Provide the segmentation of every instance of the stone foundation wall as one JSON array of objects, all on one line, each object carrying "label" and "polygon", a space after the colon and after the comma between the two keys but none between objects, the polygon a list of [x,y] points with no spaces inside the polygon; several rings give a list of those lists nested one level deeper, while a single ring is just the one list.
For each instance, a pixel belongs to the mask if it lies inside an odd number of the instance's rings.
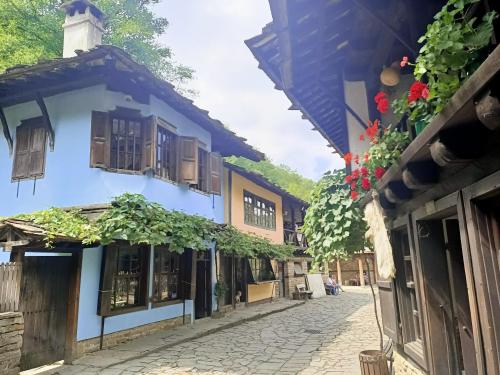
[{"label": "stone foundation wall", "polygon": [[301,263],[303,272],[306,272],[307,268],[307,260],[296,259],[295,261],[288,261],[285,265],[284,269],[285,275],[285,297],[292,298],[293,292],[295,292],[297,284],[306,284],[305,277],[304,275],[295,275],[294,263],[297,262]]},{"label": "stone foundation wall", "polygon": [[[120,344],[152,333],[159,330],[171,329],[182,325],[183,320],[182,316],[162,321],[141,326],[126,330],[104,335],[103,340],[103,349],[110,348]],[[94,338],[77,342],[75,355],[73,359],[78,358],[87,353],[96,351],[100,349],[100,337]],[[191,320],[191,315],[185,315],[185,324],[189,324]]]},{"label": "stone foundation wall", "polygon": [[11,375],[18,374],[20,370],[20,364],[22,341],[24,326],[23,315],[19,312],[8,312],[4,313],[0,313],[0,374],[5,375]]},{"label": "stone foundation wall", "polygon": [[396,351],[394,351],[394,364],[395,374],[397,375],[401,374],[402,375],[424,375],[425,373],[410,359],[400,354]]}]

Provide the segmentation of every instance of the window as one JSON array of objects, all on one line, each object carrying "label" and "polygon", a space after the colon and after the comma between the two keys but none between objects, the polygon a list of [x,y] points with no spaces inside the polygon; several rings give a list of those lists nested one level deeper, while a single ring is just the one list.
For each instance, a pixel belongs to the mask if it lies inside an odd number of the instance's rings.
[{"label": "window", "polygon": [[174,134],[162,126],[157,126],[156,162],[156,170],[155,168],[156,175],[166,179],[175,180],[176,158],[176,149],[175,151],[176,138],[175,134]]},{"label": "window", "polygon": [[149,261],[150,246],[131,246],[125,243],[114,243],[107,246],[104,253],[103,266],[101,270],[101,278],[99,298],[99,306],[98,311],[100,315],[105,316],[111,315],[120,311],[124,311],[135,308],[145,307],[147,302],[147,292]]},{"label": "window", "polygon": [[272,268],[270,260],[266,258],[250,258],[249,263],[251,272],[251,276],[254,282],[274,280],[275,278],[274,272]]},{"label": "window", "polygon": [[302,263],[300,262],[294,262],[294,276],[300,276],[304,275],[304,272],[302,267]]},{"label": "window", "polygon": [[244,222],[249,225],[275,230],[276,228],[276,215],[275,204],[254,195],[244,190]]},{"label": "window", "polygon": [[155,303],[160,303],[178,299],[180,288],[179,284],[180,278],[180,254],[169,252],[166,247],[155,247],[154,256],[154,278],[153,301]]},{"label": "window", "polygon": [[16,139],[14,160],[12,172],[12,180],[34,179],[43,177],[45,165],[46,139],[46,131],[42,117],[38,117],[27,120],[23,120],[20,126],[17,127],[16,134]]},{"label": "window", "polygon": [[134,171],[140,171],[142,166],[142,153],[143,147],[142,128],[141,121],[128,119],[119,117],[111,117],[111,136],[110,159],[110,167],[116,169]]}]

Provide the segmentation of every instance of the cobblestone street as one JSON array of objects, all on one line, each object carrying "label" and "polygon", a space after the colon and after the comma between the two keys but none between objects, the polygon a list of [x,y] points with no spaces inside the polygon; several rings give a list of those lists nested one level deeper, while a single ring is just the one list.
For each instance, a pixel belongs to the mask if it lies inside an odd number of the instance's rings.
[{"label": "cobblestone street", "polygon": [[197,339],[123,363],[100,370],[85,369],[82,374],[246,374],[360,374],[358,354],[363,349],[377,348],[377,332],[370,292],[369,288],[346,288],[346,292],[338,296],[332,296],[310,301],[303,305]]}]

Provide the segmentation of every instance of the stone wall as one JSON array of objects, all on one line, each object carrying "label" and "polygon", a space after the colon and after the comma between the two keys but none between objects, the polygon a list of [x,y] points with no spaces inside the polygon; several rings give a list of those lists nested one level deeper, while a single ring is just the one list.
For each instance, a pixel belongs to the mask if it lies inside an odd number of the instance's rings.
[{"label": "stone wall", "polygon": [[[130,329],[104,335],[103,340],[103,349],[110,348],[120,344],[152,333],[159,330],[171,329],[182,325],[183,320],[182,316],[171,319],[165,320],[159,322],[148,324]],[[74,359],[78,358],[87,353],[96,351],[100,349],[100,337],[96,337],[88,340],[78,341],[76,345],[76,352],[73,358]],[[191,315],[185,315],[185,324],[189,324],[191,320]]]},{"label": "stone wall", "polygon": [[394,353],[394,367],[396,375],[402,374],[407,375],[423,375],[426,373],[420,369],[412,360],[405,356],[400,354],[395,350]]},{"label": "stone wall", "polygon": [[18,312],[7,312],[5,313],[0,313],[0,374],[5,375],[18,374],[20,370],[20,361],[21,355],[22,339],[24,328],[24,323],[22,313]]},{"label": "stone wall", "polygon": [[295,292],[297,284],[306,284],[305,277],[304,275],[295,275],[294,263],[296,262],[301,263],[302,269],[304,273],[307,273],[307,260],[300,258],[296,258],[298,259],[291,260],[285,263],[284,269],[285,277],[285,297],[292,298],[293,292]]}]

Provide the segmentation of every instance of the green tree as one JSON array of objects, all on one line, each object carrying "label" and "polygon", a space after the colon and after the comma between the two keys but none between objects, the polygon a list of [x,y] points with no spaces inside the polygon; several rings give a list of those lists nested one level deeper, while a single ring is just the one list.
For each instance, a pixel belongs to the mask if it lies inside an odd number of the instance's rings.
[{"label": "green tree", "polygon": [[[168,26],[167,19],[155,16],[150,7],[162,0],[93,0],[106,16],[105,23],[105,33],[103,37],[103,44],[109,44],[122,48],[133,57],[136,62],[146,65],[156,75],[169,81],[173,84],[182,92],[186,92],[185,84],[193,78],[193,70],[188,67],[174,61],[171,49],[159,43],[157,38],[165,32]],[[62,56],[64,11],[59,10],[63,0],[1,0],[0,5],[0,71],[18,64],[33,64],[42,59],[50,59]]]},{"label": "green tree", "polygon": [[314,187],[315,183],[314,181],[304,177],[286,165],[274,165],[271,161],[267,159],[260,162],[256,162],[240,157],[230,157],[225,159],[232,164],[236,165],[248,171],[256,173],[261,175],[271,182],[275,184],[289,193],[305,201],[309,202],[311,192]]}]

